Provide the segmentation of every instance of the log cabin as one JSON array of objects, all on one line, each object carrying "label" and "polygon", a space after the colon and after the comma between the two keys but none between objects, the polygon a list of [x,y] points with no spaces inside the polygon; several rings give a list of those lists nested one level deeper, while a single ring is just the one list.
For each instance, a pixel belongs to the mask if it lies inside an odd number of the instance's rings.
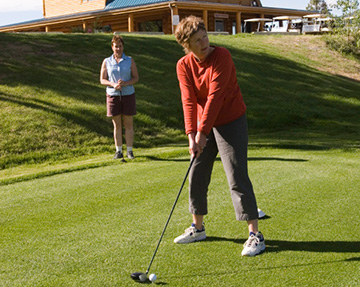
[{"label": "log cabin", "polygon": [[79,32],[107,32],[154,33],[173,34],[176,26],[183,17],[194,15],[201,17],[204,21],[208,31],[216,33],[233,34],[256,31],[258,28],[256,24],[244,26],[245,20],[253,18],[272,18],[278,16],[297,16],[301,17],[310,13],[319,13],[315,11],[311,11],[270,7],[263,7],[261,0],[43,0],[43,19],[34,20],[0,27],[0,32],[60,32],[64,33]]}]

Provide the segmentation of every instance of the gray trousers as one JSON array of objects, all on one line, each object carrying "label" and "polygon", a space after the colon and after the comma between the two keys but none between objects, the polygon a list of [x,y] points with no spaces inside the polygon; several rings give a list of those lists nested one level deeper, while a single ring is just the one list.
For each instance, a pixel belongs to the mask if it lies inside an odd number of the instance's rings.
[{"label": "gray trousers", "polygon": [[228,124],[219,127],[213,128],[207,139],[206,145],[202,153],[194,162],[189,174],[189,210],[192,214],[205,215],[208,213],[207,204],[207,194],[214,162],[219,151],[230,189],[231,196],[237,220],[242,221],[254,220],[258,218],[257,205],[252,185],[248,175],[247,162],[247,156],[248,136],[246,114],[240,118]]}]

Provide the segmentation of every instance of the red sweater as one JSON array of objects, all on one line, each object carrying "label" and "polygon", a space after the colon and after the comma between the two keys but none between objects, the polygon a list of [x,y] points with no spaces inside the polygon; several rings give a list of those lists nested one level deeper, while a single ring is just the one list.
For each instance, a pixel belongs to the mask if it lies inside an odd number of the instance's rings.
[{"label": "red sweater", "polygon": [[246,107],[239,86],[237,82],[235,66],[230,53],[227,49],[219,47],[215,47],[214,51],[202,62],[198,62],[192,53],[190,53],[180,59],[177,64],[177,72],[181,93],[184,114],[185,128],[186,134],[199,131],[207,136],[213,127],[220,126],[232,122],[246,113]]}]

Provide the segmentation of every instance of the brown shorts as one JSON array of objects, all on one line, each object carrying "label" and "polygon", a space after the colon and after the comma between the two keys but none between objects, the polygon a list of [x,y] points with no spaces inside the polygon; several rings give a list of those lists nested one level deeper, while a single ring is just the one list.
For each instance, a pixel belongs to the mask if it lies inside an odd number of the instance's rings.
[{"label": "brown shorts", "polygon": [[136,113],[136,103],[135,92],[134,94],[125,96],[111,96],[107,95],[107,117],[111,117],[119,115],[135,115]]}]

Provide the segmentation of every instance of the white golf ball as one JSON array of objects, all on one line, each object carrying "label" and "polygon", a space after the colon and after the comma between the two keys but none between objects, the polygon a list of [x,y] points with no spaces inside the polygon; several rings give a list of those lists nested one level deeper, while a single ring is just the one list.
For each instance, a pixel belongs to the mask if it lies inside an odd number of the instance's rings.
[{"label": "white golf ball", "polygon": [[154,282],[157,278],[155,274],[151,274],[149,277],[149,280],[152,282]]},{"label": "white golf ball", "polygon": [[145,275],[144,273],[140,275],[139,278],[141,282],[145,282],[147,278],[146,273]]}]

